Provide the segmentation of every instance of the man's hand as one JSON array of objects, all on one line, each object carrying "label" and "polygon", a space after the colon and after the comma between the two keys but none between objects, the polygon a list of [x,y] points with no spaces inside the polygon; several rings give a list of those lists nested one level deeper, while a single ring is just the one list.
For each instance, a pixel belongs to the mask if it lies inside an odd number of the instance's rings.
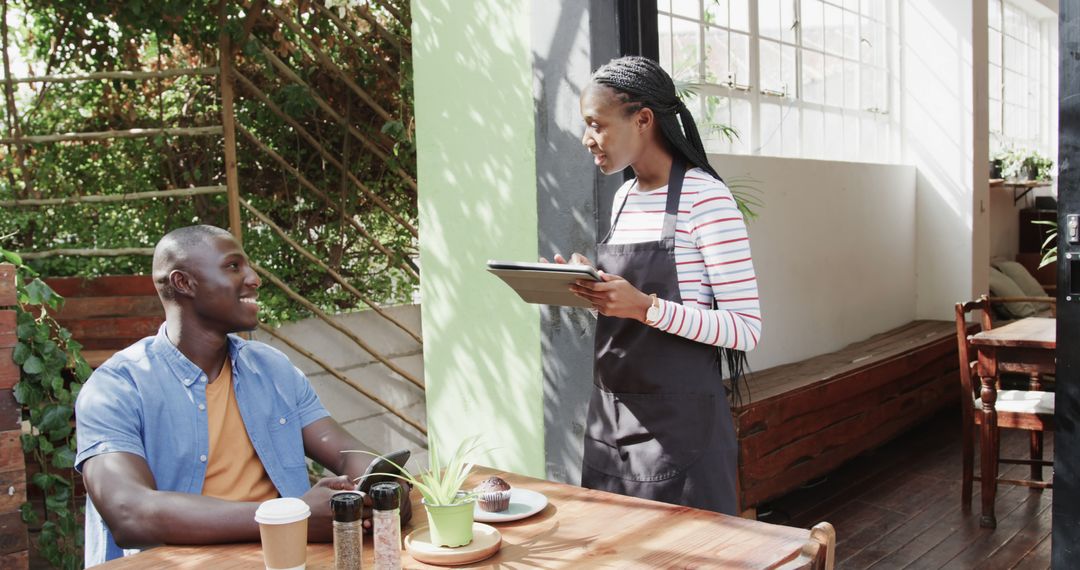
[{"label": "man's hand", "polygon": [[633,319],[644,322],[646,318],[646,313],[652,302],[651,297],[644,294],[623,278],[619,276],[600,272],[603,282],[595,282],[580,280],[571,286],[571,291],[577,296],[587,301],[604,316]]},{"label": "man's hand", "polygon": [[349,490],[356,490],[356,486],[347,476],[326,477],[322,479],[300,498],[311,508],[311,516],[308,523],[308,536],[310,542],[332,542],[333,538],[332,527],[333,516],[330,506],[330,499],[335,492]]},{"label": "man's hand", "polygon": [[[395,481],[402,487],[402,494],[399,505],[399,515],[402,528],[411,521],[412,516],[411,485],[402,481]],[[371,533],[373,529],[372,510],[372,502],[370,496],[365,495],[363,517],[363,528],[365,533]]]},{"label": "man's hand", "polygon": [[[362,450],[364,446],[330,417],[315,421],[302,430],[306,454],[335,473],[341,473],[351,481],[356,481],[366,470],[373,458],[363,453],[343,453],[348,450]],[[400,506],[400,514],[403,524],[411,520],[412,513],[411,502],[405,493]],[[370,531],[372,526],[370,498],[366,497],[364,502],[363,521],[364,529]],[[411,490],[410,486],[399,479],[398,482],[406,492]],[[326,506],[328,511],[329,495],[326,495]]]}]

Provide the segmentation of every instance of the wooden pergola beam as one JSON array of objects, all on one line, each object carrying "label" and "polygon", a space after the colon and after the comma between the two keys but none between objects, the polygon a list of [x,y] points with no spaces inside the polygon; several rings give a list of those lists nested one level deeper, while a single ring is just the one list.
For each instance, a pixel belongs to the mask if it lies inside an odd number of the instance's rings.
[{"label": "wooden pergola beam", "polygon": [[421,337],[399,321],[387,313],[376,303],[356,288],[343,276],[294,240],[279,226],[275,223],[265,214],[241,198],[240,204],[264,224],[269,227],[292,248],[327,273],[345,289],[359,299],[379,315],[393,324],[412,338],[418,343],[422,343]]},{"label": "wooden pergola beam", "polygon": [[411,25],[409,18],[406,18],[401,11],[387,1],[385,0],[372,0],[384,9],[397,19],[401,24],[407,27]]},{"label": "wooden pergola beam", "polygon": [[157,79],[186,76],[214,76],[219,74],[219,67],[200,67],[198,68],[181,68],[165,69],[157,71],[118,71],[96,72],[84,74],[63,74],[14,78],[10,79],[14,83],[64,83],[95,80],[136,80]]},{"label": "wooden pergola beam", "polygon": [[361,46],[373,59],[384,72],[391,77],[398,79],[397,73],[384,58],[379,57],[378,53],[370,47],[369,43],[361,38],[357,33],[332,10],[328,8],[318,1],[311,4],[321,13],[330,20],[355,43]]},{"label": "wooden pergola beam", "polygon": [[139,128],[124,130],[115,130],[95,132],[69,133],[46,135],[35,135],[0,139],[0,144],[19,143],[27,144],[40,143],[48,143],[72,141],[90,141],[116,139],[145,138],[161,135],[168,136],[210,136],[223,134],[223,126],[166,128]]},{"label": "wooden pergola beam", "polygon": [[416,228],[392,209],[384,200],[377,195],[358,179],[338,160],[334,154],[328,151],[298,122],[286,113],[252,82],[235,68],[231,73],[240,83],[243,87],[264,104],[276,115],[288,124],[314,149],[329,163],[341,172],[370,200],[410,232],[414,237],[418,237],[418,232]]},{"label": "wooden pergola beam", "polygon": [[219,65],[221,72],[219,79],[221,99],[221,112],[224,155],[224,166],[227,188],[229,229],[238,243],[242,245],[243,235],[240,211],[235,132],[234,91],[233,78],[230,72],[232,66],[233,50],[226,24],[227,18],[227,0],[219,0]]},{"label": "wooden pergola beam", "polygon": [[210,194],[217,194],[226,192],[226,186],[217,185],[188,188],[140,192],[121,194],[76,196],[44,199],[5,200],[0,202],[0,207],[29,207],[91,203],[104,203],[123,202],[146,199],[181,197]]},{"label": "wooden pergola beam", "polygon": [[24,259],[38,259],[61,256],[94,257],[113,257],[130,255],[145,256],[153,256],[154,248],[121,248],[107,249],[85,248],[61,248],[57,249],[36,252],[18,253]]},{"label": "wooden pergola beam", "polygon": [[335,74],[378,115],[386,122],[392,121],[393,117],[348,75],[321,50],[295,21],[272,3],[268,3],[267,7],[277,20],[286,26],[304,42],[312,52],[318,62],[324,67]]},{"label": "wooden pergola beam", "polygon": [[258,265],[252,264],[253,268],[261,275],[289,297],[310,311],[321,320],[354,342],[358,346],[388,368],[424,391],[425,385],[409,373],[391,361],[346,327],[332,318],[324,311],[316,305],[292,289],[273,273]]},{"label": "wooden pergola beam", "polygon": [[303,348],[268,325],[260,323],[258,328],[279,340],[301,355],[319,366],[339,380],[352,388],[378,405],[390,412],[409,425],[426,436],[428,430],[418,422],[407,416],[387,402],[376,396],[351,379],[339,372],[332,366],[311,352]]},{"label": "wooden pergola beam", "polygon": [[[331,118],[335,122],[344,128],[366,148],[372,152],[383,162],[389,162],[390,158],[383,149],[379,147],[351,124],[343,117],[305,81],[267,47],[259,41],[260,49],[264,56],[288,79],[305,89],[319,107],[325,111]],[[398,166],[392,166],[396,173],[416,192],[418,183],[408,173]]]},{"label": "wooden pergola beam", "polygon": [[361,5],[356,8],[361,17],[369,23],[383,39],[390,43],[400,54],[404,51],[400,40],[393,34],[388,31],[374,16],[371,12],[370,7]]},{"label": "wooden pergola beam", "polygon": [[[302,173],[278,153],[257,138],[243,126],[238,124],[237,129],[242,136],[270,157],[295,178],[306,188],[321,199],[327,205],[336,209],[342,207],[337,204],[324,192],[307,179]],[[404,256],[391,251],[376,238],[369,233],[352,215],[346,215],[347,222],[389,259],[397,262],[397,266],[416,279],[419,279],[419,275],[413,267],[409,265]]]}]

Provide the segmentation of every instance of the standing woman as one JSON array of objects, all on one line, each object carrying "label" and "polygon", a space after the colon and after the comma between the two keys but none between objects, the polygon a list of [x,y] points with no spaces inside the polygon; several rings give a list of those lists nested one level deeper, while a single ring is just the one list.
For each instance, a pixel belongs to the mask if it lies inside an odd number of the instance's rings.
[{"label": "standing woman", "polygon": [[[585,487],[736,515],[737,443],[721,365],[726,364],[733,387],[742,378],[746,352],[756,347],[762,328],[756,281],[745,224],[729,189],[709,164],[691,113],[678,97],[671,77],[654,61],[640,57],[617,58],[596,71],[581,97],[581,110],[586,127],[582,141],[603,173],[611,175],[631,167],[637,177],[623,185],[615,196],[611,231],[598,246],[597,268],[603,272],[604,282],[580,282],[572,290],[599,311],[595,342],[594,390],[588,408],[582,483]],[[589,263],[575,253],[571,262]]]}]

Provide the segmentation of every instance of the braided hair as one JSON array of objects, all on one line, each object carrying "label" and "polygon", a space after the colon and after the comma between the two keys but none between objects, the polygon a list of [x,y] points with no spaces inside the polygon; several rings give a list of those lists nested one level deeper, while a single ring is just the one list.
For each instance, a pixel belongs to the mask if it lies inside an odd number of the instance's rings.
[{"label": "braided hair", "polygon": [[718,180],[723,180],[708,162],[700,135],[690,111],[678,96],[672,78],[653,60],[639,56],[625,56],[613,60],[599,68],[592,76],[592,83],[611,88],[622,103],[627,104],[625,111],[628,115],[646,107],[652,110],[664,139],[670,150],[682,156],[688,164],[700,168]]},{"label": "braided hair", "polygon": [[[629,115],[643,108],[651,109],[664,141],[670,151],[683,157],[688,164],[699,168],[722,182],[722,178],[708,162],[702,141],[693,117],[687,107],[677,94],[673,80],[654,60],[640,56],[625,56],[613,60],[597,69],[592,77],[592,83],[612,89],[619,100],[626,105],[625,113]],[[745,351],[719,347],[719,366],[722,377],[725,362],[730,376],[730,386],[726,387],[733,404],[741,403],[740,381],[749,394],[745,373],[747,367]]]}]

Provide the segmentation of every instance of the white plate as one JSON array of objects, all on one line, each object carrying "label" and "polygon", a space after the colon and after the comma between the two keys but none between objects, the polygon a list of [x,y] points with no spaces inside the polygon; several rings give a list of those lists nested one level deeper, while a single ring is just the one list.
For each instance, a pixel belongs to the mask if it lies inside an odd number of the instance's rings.
[{"label": "white plate", "polygon": [[548,503],[547,497],[541,493],[527,489],[512,488],[510,505],[507,510],[499,512],[489,512],[481,510],[478,501],[475,507],[474,520],[478,522],[493,523],[507,522],[519,520],[532,516],[545,509]]}]

